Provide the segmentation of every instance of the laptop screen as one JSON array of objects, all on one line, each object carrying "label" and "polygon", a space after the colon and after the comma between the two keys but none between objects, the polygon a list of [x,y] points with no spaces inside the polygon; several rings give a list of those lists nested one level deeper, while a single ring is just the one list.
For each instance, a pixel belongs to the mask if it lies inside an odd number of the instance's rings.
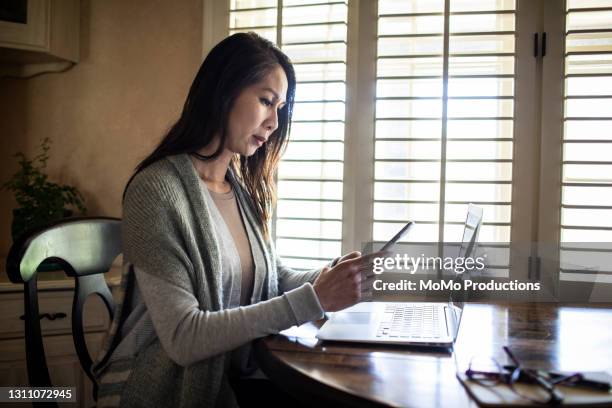
[{"label": "laptop screen", "polygon": [[459,257],[470,257],[474,251],[481,222],[483,213],[482,208],[469,204],[461,245],[459,251]]},{"label": "laptop screen", "polygon": [[[465,258],[472,256],[474,254],[477,243],[478,236],[483,214],[483,209],[472,204],[469,204],[463,234],[462,241],[459,248],[458,257]],[[453,311],[455,319],[453,338],[457,337],[461,315],[465,301],[466,293],[455,294],[451,289],[450,294],[450,298],[451,310]],[[465,273],[453,275],[453,281],[462,283]]]}]

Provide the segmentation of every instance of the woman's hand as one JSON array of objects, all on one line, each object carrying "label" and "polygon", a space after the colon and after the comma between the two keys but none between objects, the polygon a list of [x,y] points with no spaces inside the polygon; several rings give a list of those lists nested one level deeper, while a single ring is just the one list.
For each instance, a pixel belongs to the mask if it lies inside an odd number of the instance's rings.
[{"label": "woman's hand", "polygon": [[363,256],[358,252],[352,252],[340,258],[336,265],[332,267],[324,267],[315,281],[313,287],[325,312],[331,312],[344,309],[357,303],[369,295],[369,285],[373,279],[374,275],[372,271],[372,261],[375,256],[382,256],[378,253]]},{"label": "woman's hand", "polygon": [[354,251],[352,252],[344,255],[338,258],[334,259],[335,260],[331,263],[330,267],[334,267],[335,266],[339,263],[345,260],[361,257],[361,252],[357,251]]}]

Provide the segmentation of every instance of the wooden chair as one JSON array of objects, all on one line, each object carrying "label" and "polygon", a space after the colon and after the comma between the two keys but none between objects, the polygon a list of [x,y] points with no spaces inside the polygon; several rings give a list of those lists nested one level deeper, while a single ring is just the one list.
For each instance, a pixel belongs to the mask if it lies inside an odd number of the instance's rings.
[{"label": "wooden chair", "polygon": [[103,301],[112,321],[114,313],[114,301],[103,274],[109,270],[114,260],[120,253],[120,220],[115,218],[97,217],[79,217],[64,220],[22,238],[14,243],[10,250],[7,260],[7,272],[12,283],[24,283],[25,333],[27,370],[30,386],[44,387],[52,385],[49,374],[42,339],[38,304],[37,283],[37,270],[42,261],[48,260],[60,264],[67,275],[75,279],[75,290],[72,309],[72,331],[74,344],[82,368],[94,384],[94,401],[97,396],[97,387],[91,371],[92,361],[85,341],[83,325],[83,313],[85,301],[90,294],[97,294]]}]

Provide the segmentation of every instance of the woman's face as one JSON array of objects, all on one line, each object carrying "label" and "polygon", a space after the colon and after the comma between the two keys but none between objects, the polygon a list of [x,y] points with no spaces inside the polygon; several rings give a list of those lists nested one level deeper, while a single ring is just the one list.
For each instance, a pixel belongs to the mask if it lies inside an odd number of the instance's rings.
[{"label": "woman's face", "polygon": [[245,156],[250,156],[267,141],[270,136],[278,127],[278,111],[285,106],[288,82],[282,66],[278,65],[266,75],[262,81],[244,89],[238,96],[229,115],[228,130],[225,146],[229,151]]}]

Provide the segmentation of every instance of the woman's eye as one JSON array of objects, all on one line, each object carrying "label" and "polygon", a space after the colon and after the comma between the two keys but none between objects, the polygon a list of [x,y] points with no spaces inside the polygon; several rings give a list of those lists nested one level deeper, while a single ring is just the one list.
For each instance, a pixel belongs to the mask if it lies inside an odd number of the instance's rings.
[{"label": "woman's eye", "polygon": [[261,103],[266,106],[272,106],[272,102],[264,98],[260,98]]}]

